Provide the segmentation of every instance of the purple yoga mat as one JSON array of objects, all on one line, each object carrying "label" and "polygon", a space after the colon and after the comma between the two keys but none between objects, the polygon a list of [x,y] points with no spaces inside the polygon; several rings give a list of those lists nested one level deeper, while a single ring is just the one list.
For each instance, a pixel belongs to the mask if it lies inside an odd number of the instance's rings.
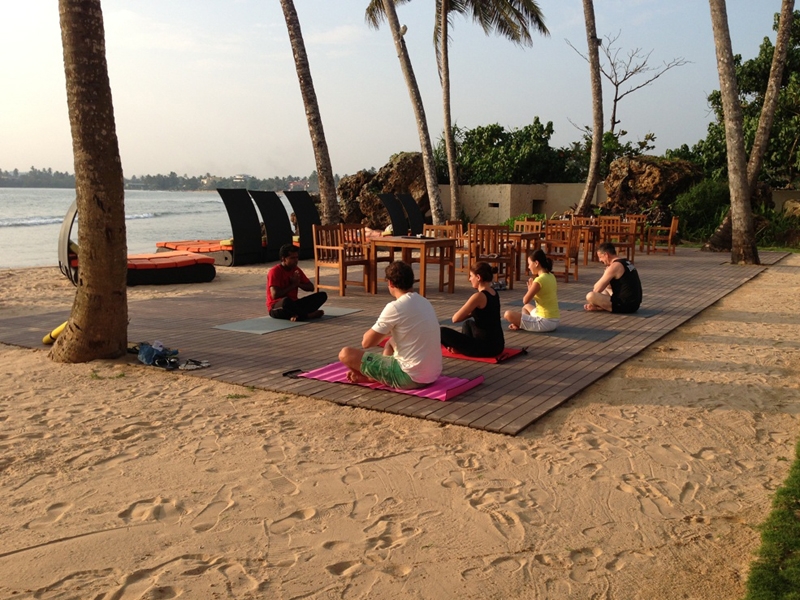
[{"label": "purple yoga mat", "polygon": [[[406,390],[392,388],[376,382],[370,383],[360,383],[356,385],[378,390],[384,390],[442,401],[449,400],[460,394],[481,384],[484,380],[484,376],[479,376],[473,379],[458,378],[441,375],[434,383],[423,388]],[[302,377],[329,382],[351,384],[347,379],[348,368],[343,364],[338,362],[296,375]]]}]

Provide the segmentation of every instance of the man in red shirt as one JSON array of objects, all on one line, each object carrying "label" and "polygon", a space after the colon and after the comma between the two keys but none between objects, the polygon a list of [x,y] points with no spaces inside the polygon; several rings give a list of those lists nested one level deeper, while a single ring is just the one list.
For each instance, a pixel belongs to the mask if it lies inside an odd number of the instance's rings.
[{"label": "man in red shirt", "polygon": [[319,291],[298,299],[298,288],[313,293],[314,286],[298,266],[299,254],[299,249],[291,244],[284,244],[279,251],[280,263],[274,266],[269,272],[267,278],[267,306],[269,315],[273,318],[297,321],[320,318],[324,313],[320,308],[328,298],[326,292]]}]

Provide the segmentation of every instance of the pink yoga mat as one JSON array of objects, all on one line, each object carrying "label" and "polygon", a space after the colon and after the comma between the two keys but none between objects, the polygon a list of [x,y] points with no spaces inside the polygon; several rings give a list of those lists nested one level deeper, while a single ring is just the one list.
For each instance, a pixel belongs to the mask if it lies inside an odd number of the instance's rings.
[{"label": "pink yoga mat", "polygon": [[[424,388],[407,390],[393,388],[377,383],[361,383],[356,385],[378,390],[383,390],[443,401],[447,401],[464,392],[475,387],[484,381],[484,376],[479,376],[473,379],[466,379],[446,376],[442,375],[432,384]],[[302,377],[329,382],[351,384],[347,379],[348,368],[343,364],[338,362],[296,375]]]}]

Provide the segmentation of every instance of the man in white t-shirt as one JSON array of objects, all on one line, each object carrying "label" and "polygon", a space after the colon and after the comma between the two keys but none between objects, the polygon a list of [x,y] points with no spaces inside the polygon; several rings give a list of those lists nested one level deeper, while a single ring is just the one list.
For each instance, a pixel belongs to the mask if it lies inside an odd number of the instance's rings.
[{"label": "man in white t-shirt", "polygon": [[[349,368],[348,379],[352,382],[376,381],[397,389],[411,389],[424,387],[436,381],[442,370],[442,360],[439,325],[434,309],[427,299],[413,291],[414,275],[411,266],[401,261],[395,261],[385,268],[389,292],[396,299],[386,305],[372,328],[366,331],[362,339],[362,348],[344,347],[339,354],[339,360]],[[388,337],[382,354],[362,350],[376,346]]]}]

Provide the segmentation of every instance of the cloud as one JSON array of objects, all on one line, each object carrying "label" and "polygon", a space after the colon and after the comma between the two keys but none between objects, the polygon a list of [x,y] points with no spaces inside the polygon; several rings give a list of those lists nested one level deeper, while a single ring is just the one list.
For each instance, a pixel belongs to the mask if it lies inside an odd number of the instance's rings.
[{"label": "cloud", "polygon": [[344,25],[326,31],[316,32],[304,33],[304,40],[307,45],[344,46],[356,46],[360,44],[365,36],[365,30],[364,26]]}]

